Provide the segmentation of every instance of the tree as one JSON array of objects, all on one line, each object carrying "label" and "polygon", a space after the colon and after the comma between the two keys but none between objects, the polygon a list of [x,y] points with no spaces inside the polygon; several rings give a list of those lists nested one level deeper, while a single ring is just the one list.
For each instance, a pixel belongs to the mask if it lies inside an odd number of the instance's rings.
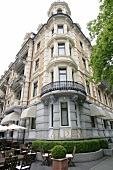
[{"label": "tree", "polygon": [[87,24],[91,40],[92,42],[92,40],[96,39],[96,45],[92,46],[92,50],[90,64],[88,64],[92,67],[93,71],[93,75],[90,79],[90,80],[93,79],[97,83],[103,80],[106,80],[113,89],[113,0],[99,0],[100,4],[99,13],[96,19],[95,19],[91,21]]}]

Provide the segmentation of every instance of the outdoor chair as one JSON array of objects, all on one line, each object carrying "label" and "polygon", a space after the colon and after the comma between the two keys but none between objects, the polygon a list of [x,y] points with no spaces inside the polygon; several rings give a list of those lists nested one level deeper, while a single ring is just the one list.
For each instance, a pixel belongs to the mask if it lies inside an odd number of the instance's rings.
[{"label": "outdoor chair", "polygon": [[51,157],[50,157],[49,153],[44,153],[44,151],[43,147],[40,147],[40,151],[41,155],[43,161],[41,165],[46,165],[46,163],[49,167],[51,161]]},{"label": "outdoor chair", "polygon": [[32,156],[27,154],[25,155],[24,156],[22,162],[22,164],[18,166],[16,166],[16,170],[30,170],[32,162],[31,157]]},{"label": "outdoor chair", "polygon": [[68,166],[75,166],[75,163],[73,161],[76,150],[76,146],[75,145],[72,153],[73,154],[66,154],[66,158],[68,158]]},{"label": "outdoor chair", "polygon": [[5,158],[5,162],[4,165],[0,165],[0,169],[3,170],[13,170],[11,166],[11,157],[9,158]]}]

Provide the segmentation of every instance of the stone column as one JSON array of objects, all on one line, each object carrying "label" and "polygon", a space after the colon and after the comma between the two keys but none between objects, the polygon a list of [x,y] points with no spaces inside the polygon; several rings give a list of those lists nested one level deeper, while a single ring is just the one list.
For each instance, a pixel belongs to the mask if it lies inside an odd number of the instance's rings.
[{"label": "stone column", "polygon": [[27,105],[28,96],[29,86],[30,75],[31,65],[32,54],[33,48],[33,44],[31,43],[29,44],[28,55],[27,60],[25,65],[25,69],[24,73],[25,77],[25,82],[23,88],[24,88],[23,93],[23,97],[22,95],[23,99],[23,104],[24,106]]},{"label": "stone column", "polygon": [[72,69],[69,65],[67,68],[67,81],[72,81]]},{"label": "stone column", "polygon": [[54,66],[54,74],[53,72],[54,76],[54,82],[59,81],[59,71],[57,66]]},{"label": "stone column", "polygon": [[54,41],[54,56],[58,56],[58,45],[57,41]]},{"label": "stone column", "polygon": [[64,34],[68,33],[67,32],[67,24],[64,24]]},{"label": "stone column", "polygon": [[65,44],[65,46],[66,56],[70,56],[69,45],[69,41],[68,38]]}]

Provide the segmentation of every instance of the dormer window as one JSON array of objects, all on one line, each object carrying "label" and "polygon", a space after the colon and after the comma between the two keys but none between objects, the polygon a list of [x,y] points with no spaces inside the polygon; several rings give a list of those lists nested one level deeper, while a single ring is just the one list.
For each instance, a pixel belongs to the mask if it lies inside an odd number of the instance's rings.
[{"label": "dormer window", "polygon": [[64,34],[63,25],[59,25],[58,28],[58,33],[62,34],[63,32]]},{"label": "dormer window", "polygon": [[62,13],[62,11],[63,10],[59,9],[58,8],[57,13]]}]

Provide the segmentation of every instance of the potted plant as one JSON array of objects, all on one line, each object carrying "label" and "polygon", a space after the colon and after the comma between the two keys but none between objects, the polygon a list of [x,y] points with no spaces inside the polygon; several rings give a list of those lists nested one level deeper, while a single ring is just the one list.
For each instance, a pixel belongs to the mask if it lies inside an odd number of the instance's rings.
[{"label": "potted plant", "polygon": [[53,170],[68,170],[68,158],[66,158],[66,150],[63,146],[59,145],[56,145],[52,150],[52,156],[53,166]]},{"label": "potted plant", "polygon": [[13,155],[12,151],[10,154],[9,152],[9,157],[12,157]]}]

